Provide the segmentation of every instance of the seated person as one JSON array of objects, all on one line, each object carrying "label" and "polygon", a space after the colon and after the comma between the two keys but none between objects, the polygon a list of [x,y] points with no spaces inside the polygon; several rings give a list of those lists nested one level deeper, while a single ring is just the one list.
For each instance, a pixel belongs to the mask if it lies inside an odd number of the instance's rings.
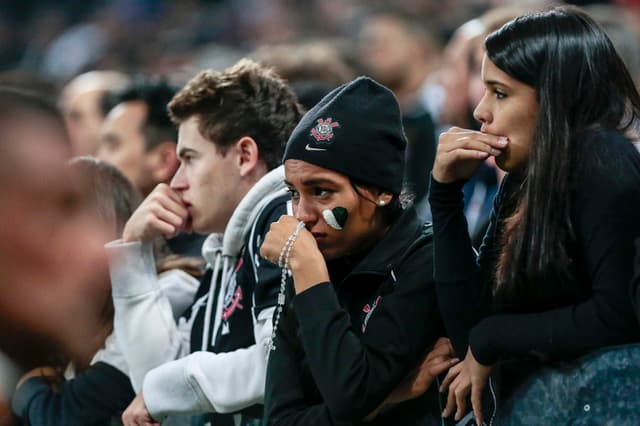
[{"label": "seated person", "polygon": [[[389,90],[369,78],[361,77],[334,90],[304,116],[291,135],[284,153],[285,181],[291,193],[293,216],[283,216],[272,225],[261,248],[261,255],[282,267],[281,283],[267,372],[264,421],[269,425],[329,425],[358,423],[366,418],[377,424],[421,425],[428,417],[439,420],[438,396],[435,390],[410,401],[401,402],[394,390],[422,360],[428,350],[443,333],[432,277],[431,227],[421,222],[413,208],[403,208],[400,197],[404,168],[406,143],[397,101]],[[438,358],[441,369],[456,363],[446,355]]]}]

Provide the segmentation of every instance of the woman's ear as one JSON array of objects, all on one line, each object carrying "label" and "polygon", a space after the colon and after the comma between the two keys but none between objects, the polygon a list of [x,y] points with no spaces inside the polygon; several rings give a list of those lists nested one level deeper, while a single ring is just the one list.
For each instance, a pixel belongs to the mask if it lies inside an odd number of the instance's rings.
[{"label": "woman's ear", "polygon": [[380,192],[377,197],[376,199],[376,203],[379,207],[383,207],[390,204],[393,198],[393,194],[389,192]]}]

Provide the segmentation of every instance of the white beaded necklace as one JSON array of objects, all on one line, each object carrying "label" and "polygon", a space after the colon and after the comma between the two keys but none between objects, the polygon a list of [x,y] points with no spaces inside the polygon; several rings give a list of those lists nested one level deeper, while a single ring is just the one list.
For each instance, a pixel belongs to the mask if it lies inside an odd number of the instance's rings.
[{"label": "white beaded necklace", "polygon": [[290,272],[289,267],[289,259],[292,248],[299,233],[305,226],[305,222],[299,222],[296,227],[283,246],[278,259],[278,266],[282,268],[281,275],[281,281],[278,295],[276,316],[273,325],[272,332],[268,347],[270,351],[274,351],[276,348],[274,343],[281,313],[285,305],[286,283],[287,276]]}]

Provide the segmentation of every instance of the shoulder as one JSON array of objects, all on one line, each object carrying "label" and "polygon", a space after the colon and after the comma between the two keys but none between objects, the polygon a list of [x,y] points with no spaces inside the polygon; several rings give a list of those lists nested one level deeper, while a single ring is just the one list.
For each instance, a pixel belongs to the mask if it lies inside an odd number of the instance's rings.
[{"label": "shoulder", "polygon": [[637,210],[640,206],[640,155],[633,144],[620,133],[611,131],[599,130],[588,132],[580,142],[573,165],[573,170],[570,181],[573,195],[573,206],[574,214],[580,217],[587,217],[607,215],[624,216],[635,216]]},{"label": "shoulder", "polygon": [[290,196],[287,194],[275,198],[267,204],[257,216],[249,234],[249,246],[253,249],[259,248],[265,235],[269,230],[271,223],[276,222],[282,215],[286,215],[288,210],[287,206],[290,200]]},{"label": "shoulder", "polygon": [[288,210],[287,206],[290,200],[290,196],[286,194],[275,198],[267,204],[257,218],[255,224],[256,230],[262,230],[266,228],[267,231],[269,226],[273,222],[277,221],[281,216],[287,214]]},{"label": "shoulder", "polygon": [[577,142],[574,157],[574,178],[577,182],[584,181],[594,184],[613,184],[618,187],[628,184],[637,184],[640,177],[640,154],[632,142],[619,132],[608,130],[601,129],[597,130],[590,130],[582,134]]}]

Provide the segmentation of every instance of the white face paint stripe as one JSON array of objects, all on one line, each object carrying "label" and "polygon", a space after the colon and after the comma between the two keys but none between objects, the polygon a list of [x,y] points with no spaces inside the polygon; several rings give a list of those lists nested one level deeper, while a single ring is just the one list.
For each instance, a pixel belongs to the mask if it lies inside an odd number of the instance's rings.
[{"label": "white face paint stripe", "polygon": [[394,282],[397,282],[397,279],[393,270],[391,270],[390,272],[391,274],[392,279],[393,277]]},{"label": "white face paint stripe", "polygon": [[327,224],[334,229],[338,230],[342,230],[343,229],[338,222],[334,214],[331,210],[327,209],[326,209],[322,211],[322,212],[323,217]]}]

